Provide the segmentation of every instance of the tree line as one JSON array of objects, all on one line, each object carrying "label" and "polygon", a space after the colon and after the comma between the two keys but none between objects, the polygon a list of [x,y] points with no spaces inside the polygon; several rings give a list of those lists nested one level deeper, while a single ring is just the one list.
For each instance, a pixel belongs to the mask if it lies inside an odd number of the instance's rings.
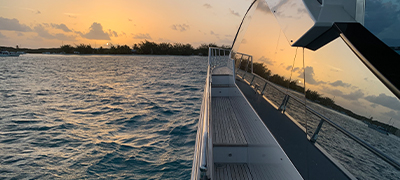
[{"label": "tree line", "polygon": [[[300,93],[304,94],[305,88],[301,86],[297,85],[298,79],[292,80],[287,79],[283,76],[281,76],[277,74],[272,75],[271,70],[268,69],[265,64],[261,63],[253,63],[253,73],[254,73],[269,81],[274,83],[283,87],[287,87],[290,89]],[[363,116],[358,115],[349,110],[342,107],[336,104],[334,100],[328,97],[325,97],[321,94],[319,92],[308,89],[307,89],[305,93],[306,98],[312,101],[322,105],[324,106],[346,114],[354,118],[361,120],[369,120],[369,119]],[[248,63],[247,60],[242,60],[242,62],[240,66],[241,69],[245,70],[246,67]],[[249,67],[247,70],[249,73],[251,70]]]},{"label": "tree line", "polygon": [[[93,48],[89,43],[88,45],[84,44],[74,45],[76,46],[68,45],[62,45],[60,48],[60,53],[71,54],[75,53],[84,54],[144,54],[148,55],[152,54],[157,55],[199,55],[208,56],[208,51],[209,47],[219,47],[213,43],[206,44],[202,44],[195,49],[191,44],[175,43],[167,43],[165,42],[161,43],[151,42],[146,40],[139,43],[135,44],[131,47],[127,45],[120,45],[114,46],[112,44],[110,48],[102,48],[104,47],[97,48]],[[222,48],[230,48],[227,46],[223,45]]]},{"label": "tree line", "polygon": [[[336,104],[334,100],[328,97],[325,97],[321,94],[319,92],[307,89],[305,93],[306,99],[307,99],[339,112],[343,113],[353,118],[379,126],[383,127],[391,133],[394,134],[398,129],[394,127],[380,122],[364,116],[359,115],[343,107]],[[298,80],[289,80],[284,77],[277,74],[272,74],[271,70],[268,69],[264,63],[253,63],[253,72],[261,77],[281,86],[286,87],[297,92],[304,94],[305,88],[301,86],[297,85]],[[242,60],[240,65],[240,69],[250,72],[251,70],[248,66],[247,70],[246,68],[248,65],[248,60]]]}]

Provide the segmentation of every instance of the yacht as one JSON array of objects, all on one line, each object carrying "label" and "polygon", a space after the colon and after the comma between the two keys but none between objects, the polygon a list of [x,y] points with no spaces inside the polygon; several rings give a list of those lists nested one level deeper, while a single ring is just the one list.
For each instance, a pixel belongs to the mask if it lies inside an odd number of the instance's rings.
[{"label": "yacht", "polygon": [[[372,111],[379,116],[391,116],[400,102],[400,74],[396,71],[400,64],[400,56],[376,37],[364,27],[365,0],[253,0],[239,27],[231,49],[209,48],[207,74],[200,114],[194,152],[191,179],[325,179],[397,179],[400,175],[399,151],[389,147],[385,149],[381,144],[400,143],[400,139],[395,136],[388,143],[384,137],[362,124],[367,118],[361,112]],[[388,99],[394,106],[384,103]]]},{"label": "yacht", "polygon": [[18,57],[20,54],[7,51],[1,51],[0,56],[1,57]]}]

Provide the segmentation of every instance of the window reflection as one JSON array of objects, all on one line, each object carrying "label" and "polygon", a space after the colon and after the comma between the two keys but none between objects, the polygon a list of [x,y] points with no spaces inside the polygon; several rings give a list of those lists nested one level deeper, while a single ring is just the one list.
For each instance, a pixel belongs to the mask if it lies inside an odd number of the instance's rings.
[{"label": "window reflection", "polygon": [[[241,29],[240,34],[241,39],[234,44],[233,51],[252,55],[254,63],[254,72],[264,78],[275,84],[284,91],[304,99],[304,89],[307,99],[307,105],[320,113],[397,161],[400,162],[400,149],[396,148],[400,146],[400,102],[365,66],[349,48],[342,39],[338,38],[316,51],[291,46],[275,18],[264,2],[261,1],[251,18],[247,18],[248,30]],[[400,173],[391,166],[361,147],[354,145],[354,141],[350,140],[331,126],[324,124],[319,135],[317,142],[346,167],[355,176],[362,179],[374,177],[380,179],[399,177]],[[303,104],[290,100],[286,112],[305,128],[310,138],[315,131],[321,119],[309,113],[304,114]],[[272,88],[266,88],[264,96],[277,106],[281,104],[285,97],[279,90]],[[348,161],[367,163],[371,174],[366,175]],[[247,66],[247,61],[236,62],[236,66],[244,70]],[[350,158],[343,154],[343,151],[351,151],[352,157]],[[366,14],[366,26],[373,21]],[[385,4],[382,0],[373,3]],[[241,59],[241,56],[235,55],[235,59]],[[377,166],[385,168],[378,171]],[[396,22],[386,26],[395,26]]]}]

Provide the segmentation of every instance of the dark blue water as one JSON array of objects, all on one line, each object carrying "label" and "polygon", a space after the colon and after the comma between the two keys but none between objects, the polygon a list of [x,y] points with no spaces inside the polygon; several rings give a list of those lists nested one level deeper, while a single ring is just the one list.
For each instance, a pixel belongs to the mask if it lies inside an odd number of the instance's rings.
[{"label": "dark blue water", "polygon": [[99,178],[104,179],[190,179],[190,174],[202,93],[205,80],[207,58],[192,56],[187,57],[175,56],[78,56],[32,55],[27,54],[16,58],[0,58],[0,179],[52,179],[56,178],[65,179]]}]

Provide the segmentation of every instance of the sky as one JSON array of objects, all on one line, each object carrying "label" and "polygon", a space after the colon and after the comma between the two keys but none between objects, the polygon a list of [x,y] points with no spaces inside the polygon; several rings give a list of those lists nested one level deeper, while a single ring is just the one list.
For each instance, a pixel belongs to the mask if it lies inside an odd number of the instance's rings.
[{"label": "sky", "polygon": [[[203,43],[215,43],[219,45],[231,45],[240,23],[252,0],[156,0],[116,0],[112,1],[98,0],[0,0],[0,46],[15,46],[31,48],[48,47],[59,47],[64,44],[77,45],[83,43],[96,47],[112,45],[131,45],[147,40],[156,42],[189,43],[196,47]],[[364,74],[368,71],[357,61],[355,56],[347,60],[353,53],[344,48],[338,51],[329,51],[330,48],[338,48],[345,47],[341,41],[336,40],[316,53],[307,50],[305,54],[307,58],[306,76],[308,86],[331,98],[347,108],[354,109],[356,113],[366,116],[372,116],[376,119],[387,121],[391,118],[397,119],[395,126],[400,127],[400,102],[371,74]],[[365,27],[390,46],[400,46],[400,0],[366,0]],[[291,68],[295,48],[277,47],[285,43],[284,34],[278,31],[274,32],[267,23],[265,28],[257,27],[253,34],[278,33],[270,45],[246,48],[243,44],[242,51],[253,50],[262,47],[260,55],[254,54],[256,59],[268,65],[272,69],[277,68],[273,73],[288,73]],[[302,63],[294,65],[296,73],[301,73]],[[255,36],[252,42],[259,41],[258,45],[264,42],[262,38]],[[321,66],[321,59],[326,59],[326,64]],[[295,78],[300,78],[299,74],[294,74]],[[337,62],[342,59],[342,63]]]},{"label": "sky", "polygon": [[146,40],[157,42],[189,43],[196,47],[203,43],[215,43],[219,45],[231,45],[239,25],[251,2],[250,0],[222,0],[218,1],[206,0],[198,0],[194,1],[182,0],[115,0],[111,1],[99,0],[56,0],[0,0],[0,45],[5,46],[36,48],[41,47],[58,47],[64,44],[78,44],[83,43],[98,47],[102,46],[106,47],[106,43],[131,46],[136,43]]},{"label": "sky", "polygon": [[[233,39],[239,25],[252,0],[198,0],[194,1],[182,0],[116,0],[112,1],[100,0],[59,0],[55,1],[47,0],[0,0],[0,46],[16,46],[32,48],[45,47],[58,47],[63,44],[78,44],[83,43],[98,47],[108,44],[131,45],[146,40],[157,42],[188,43],[197,46],[203,43],[216,43],[220,45],[231,45]],[[366,0],[365,26],[386,43],[391,46],[400,46],[400,0]]]},{"label": "sky", "polygon": [[[273,13],[259,5],[250,18],[251,20],[243,39],[239,38],[240,46],[233,49],[239,52],[252,55],[254,62],[263,63],[273,74],[277,74],[291,80],[297,80],[299,86],[303,86],[305,69],[306,88],[317,92],[323,96],[334,100],[337,104],[358,114],[400,128],[400,100],[393,95],[366,67],[352,51],[348,47],[342,39],[338,38],[316,51],[305,49],[303,54],[302,48],[291,47],[289,43],[290,37],[285,34],[285,29],[281,28]],[[383,16],[379,19],[370,19],[366,17],[366,25],[379,20],[379,28],[372,25],[366,26],[378,36],[385,35],[380,37],[390,37],[391,42],[396,42],[396,38],[400,31],[400,28],[397,32],[389,31],[390,28],[395,27],[399,24],[399,20],[393,21],[392,17]],[[398,7],[396,3],[387,1],[380,1],[377,9],[371,8],[367,9],[366,14],[380,14],[376,11],[385,11],[385,15],[390,14],[394,15]],[[303,16],[305,11],[293,11],[296,16],[284,14],[284,22],[298,18]],[[295,29],[301,29],[309,25],[308,21],[301,21],[301,24],[296,24]],[[288,2],[283,9],[290,7],[296,8],[298,7]],[[303,64],[303,56],[305,64]]]}]

